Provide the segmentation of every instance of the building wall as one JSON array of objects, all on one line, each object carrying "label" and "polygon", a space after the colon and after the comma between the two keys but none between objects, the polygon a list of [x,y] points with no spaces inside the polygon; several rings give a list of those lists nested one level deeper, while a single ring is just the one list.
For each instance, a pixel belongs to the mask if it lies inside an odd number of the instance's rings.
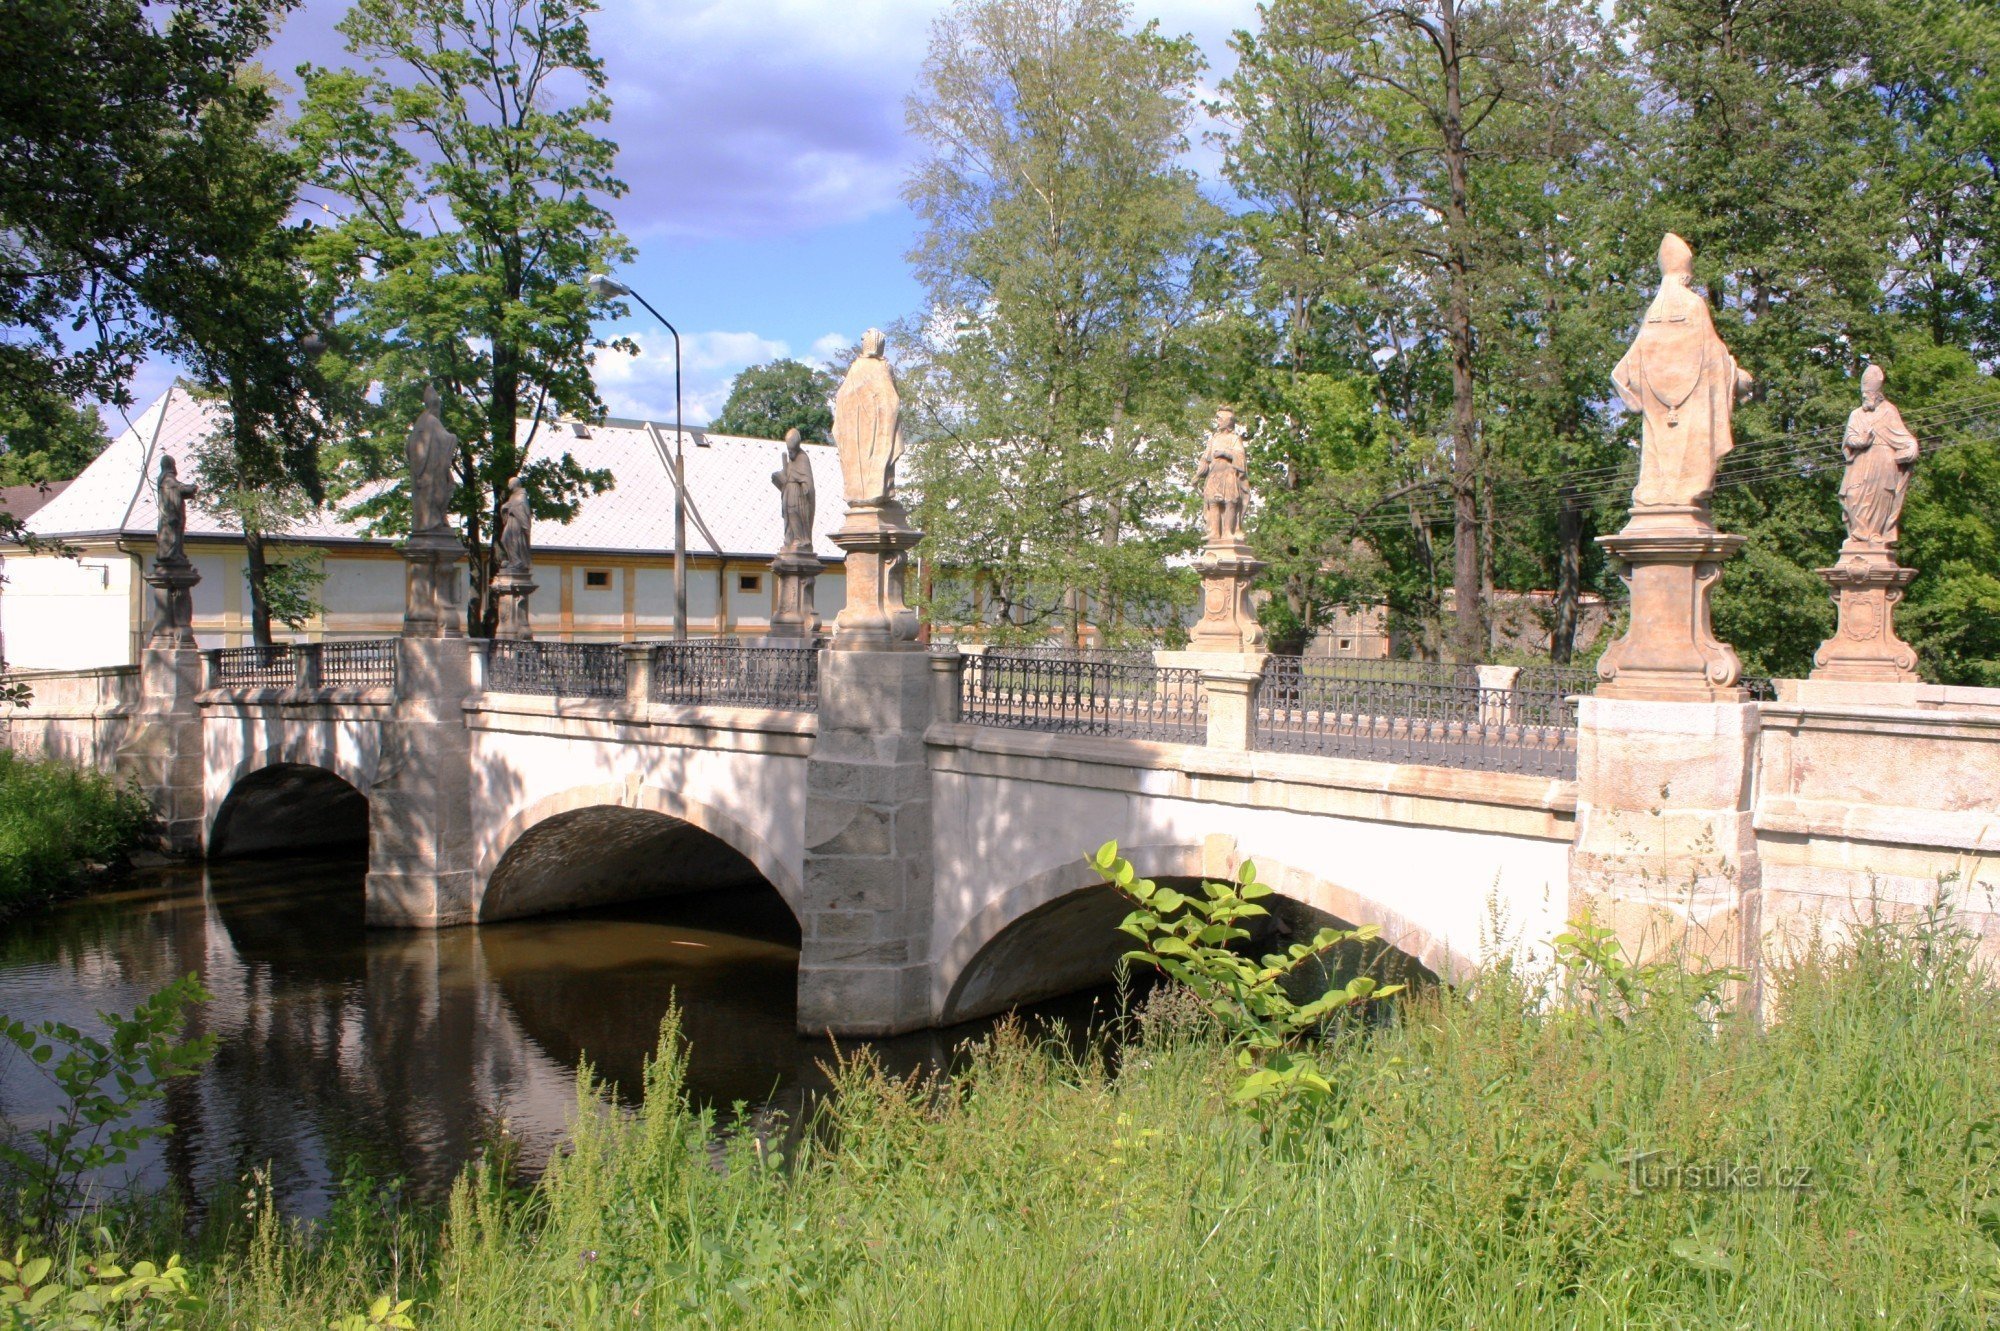
[{"label": "building wall", "polygon": [[[0,594],[0,649],[8,666],[18,669],[77,669],[134,664],[150,626],[151,592],[141,573],[152,543],[76,542],[81,560],[53,554],[8,554]],[[674,605],[672,555],[599,554],[551,550],[538,556],[531,618],[537,637],[578,641],[628,641],[663,638],[672,634]],[[327,545],[317,551],[326,577],[318,593],[324,610],[296,633],[279,627],[280,641],[393,636],[402,628],[405,564],[392,548]],[[691,557],[688,561],[688,631],[695,635],[760,635],[768,629],[772,589],[768,562]],[[203,648],[241,646],[251,641],[246,558],[240,545],[190,542],[189,554],[202,578],[193,593],[196,638]],[[836,564],[817,579],[816,602],[828,623],[844,604],[844,576]],[[604,586],[592,586],[591,573],[601,574]]]}]

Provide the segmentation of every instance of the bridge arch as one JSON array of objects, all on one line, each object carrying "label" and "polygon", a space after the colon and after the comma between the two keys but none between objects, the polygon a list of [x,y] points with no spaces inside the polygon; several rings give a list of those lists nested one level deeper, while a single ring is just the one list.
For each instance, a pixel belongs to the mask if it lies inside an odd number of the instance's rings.
[{"label": "bridge arch", "polygon": [[373,777],[357,756],[307,734],[258,750],[236,763],[219,786],[220,798],[211,800],[204,819],[203,844],[208,858],[365,844],[368,837],[368,795]]},{"label": "bridge arch", "polygon": [[[732,865],[753,870],[772,885],[796,918],[801,902],[800,866],[786,862],[766,839],[737,818],[668,788],[627,782],[576,787],[540,798],[513,815],[490,839],[482,836],[478,864],[480,895],[475,914],[480,921],[514,918],[643,895],[607,889],[605,879],[627,868],[650,864],[692,829],[715,855],[715,868],[724,872]],[[556,854],[563,845],[581,841],[602,852],[595,860],[575,861]]]},{"label": "bridge arch", "polygon": [[[1081,858],[1017,883],[990,900],[941,948],[933,974],[933,1004],[941,1025],[973,1018],[1016,1004],[1100,983],[1131,942],[1115,928],[1129,908]],[[1428,929],[1381,902],[1291,865],[1253,854],[1261,880],[1287,899],[1352,926],[1378,925],[1383,942],[1449,981],[1471,975],[1477,963]],[[1120,848],[1142,878],[1196,879],[1220,875],[1210,847],[1202,844],[1159,844]],[[1232,855],[1226,868],[1231,872],[1242,861]],[[1023,974],[1034,974],[1040,981],[1022,981]]]}]

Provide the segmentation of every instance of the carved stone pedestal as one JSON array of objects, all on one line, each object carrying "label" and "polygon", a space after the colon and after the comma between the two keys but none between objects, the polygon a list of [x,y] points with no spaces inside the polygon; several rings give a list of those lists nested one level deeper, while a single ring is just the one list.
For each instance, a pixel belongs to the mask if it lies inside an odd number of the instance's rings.
[{"label": "carved stone pedestal", "polygon": [[192,589],[200,580],[200,575],[189,562],[165,563],[157,561],[144,579],[153,589],[154,613],[147,646],[167,648],[195,648],[196,642],[192,629]]},{"label": "carved stone pedestal", "polygon": [[1209,546],[1195,566],[1202,579],[1202,617],[1191,633],[1188,650],[1194,653],[1260,653],[1265,645],[1265,634],[1257,620],[1251,597],[1251,582],[1264,565],[1245,544],[1235,543]]},{"label": "carved stone pedestal", "polygon": [[1918,680],[1915,650],[1896,636],[1893,622],[1894,610],[1918,570],[1899,567],[1888,550],[1844,550],[1836,565],[1816,571],[1832,587],[1839,617],[1834,636],[1824,641],[1815,653],[1812,679],[1860,682],[1913,682]]},{"label": "carved stone pedestal", "polygon": [[910,527],[904,508],[893,499],[875,504],[851,504],[844,524],[831,538],[848,553],[845,562],[846,604],[836,618],[832,646],[834,651],[919,651],[917,613],[905,603],[905,572],[909,552],[921,541],[923,533]]},{"label": "carved stone pedestal", "polygon": [[406,612],[403,627],[404,637],[427,638],[448,638],[464,636],[463,613],[459,564],[464,550],[457,537],[448,530],[413,534],[401,545],[406,562]]},{"label": "carved stone pedestal", "polygon": [[503,573],[496,576],[492,585],[497,603],[497,619],[495,633],[496,639],[528,641],[533,638],[530,614],[529,598],[539,587],[529,576]]},{"label": "carved stone pedestal", "polygon": [[814,601],[815,580],[824,565],[810,550],[786,550],[775,556],[770,566],[773,580],[773,606],[768,637],[789,646],[810,644],[819,634],[821,623]]},{"label": "carved stone pedestal", "polygon": [[1718,533],[1691,510],[1636,516],[1623,532],[1598,539],[1616,562],[1618,574],[1631,592],[1630,628],[1600,659],[1598,697],[1674,701],[1734,703],[1746,701],[1748,693],[1737,685],[1742,667],[1733,648],[1714,637],[1710,599],[1724,562],[1743,545],[1745,537]]}]

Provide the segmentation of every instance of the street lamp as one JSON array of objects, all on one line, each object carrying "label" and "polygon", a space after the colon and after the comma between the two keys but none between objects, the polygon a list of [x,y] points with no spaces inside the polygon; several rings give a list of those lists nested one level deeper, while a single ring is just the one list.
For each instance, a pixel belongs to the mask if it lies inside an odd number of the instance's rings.
[{"label": "street lamp", "polygon": [[607,298],[632,297],[667,328],[673,338],[676,406],[675,415],[675,447],[672,465],[674,490],[674,591],[675,599],[674,638],[677,643],[686,640],[687,602],[686,579],[686,509],[682,414],[681,344],[677,328],[629,286],[600,273],[591,275],[585,284],[594,295]]}]

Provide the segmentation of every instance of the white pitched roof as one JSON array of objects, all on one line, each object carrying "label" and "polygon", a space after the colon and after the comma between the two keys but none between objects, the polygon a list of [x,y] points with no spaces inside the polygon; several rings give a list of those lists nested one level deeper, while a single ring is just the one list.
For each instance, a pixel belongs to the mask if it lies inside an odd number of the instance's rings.
[{"label": "white pitched roof", "polygon": [[[529,458],[550,460],[567,452],[584,468],[610,470],[616,480],[611,490],[583,499],[576,517],[568,523],[537,520],[532,537],[536,549],[669,553],[673,543],[673,486],[661,450],[671,454],[674,429],[629,420],[588,426],[588,437],[578,437],[568,423],[543,422],[534,428]],[[115,535],[152,536],[158,524],[153,485],[158,456],[174,456],[183,478],[192,476],[194,448],[224,419],[225,408],[176,385],[138,416],[69,487],[34,514],[25,525],[37,535],[55,538]],[[785,446],[779,441],[719,435],[689,428],[682,439],[689,494],[688,545],[690,552],[762,557],[774,554],[782,541],[781,501],[769,477],[777,470]],[[829,445],[807,444],[819,494],[813,542],[822,559],[840,560],[844,553],[828,539],[845,513],[837,452]],[[320,510],[286,532],[286,539],[332,541],[391,540],[369,536],[364,523],[343,516],[338,505]],[[234,538],[240,530],[196,501],[189,505],[188,536]]]}]

